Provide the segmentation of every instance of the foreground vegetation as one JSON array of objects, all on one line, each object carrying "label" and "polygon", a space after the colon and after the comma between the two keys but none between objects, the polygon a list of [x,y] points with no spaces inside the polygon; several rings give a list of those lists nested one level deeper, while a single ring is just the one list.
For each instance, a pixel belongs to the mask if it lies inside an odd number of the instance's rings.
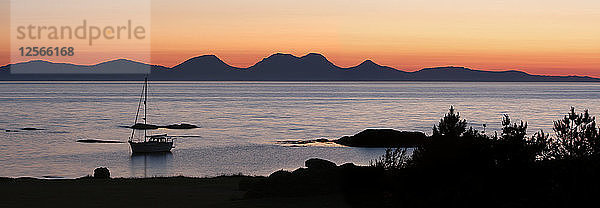
[{"label": "foreground vegetation", "polygon": [[267,178],[251,185],[249,195],[253,197],[313,195],[336,192],[341,193],[349,204],[359,207],[576,207],[596,203],[595,198],[600,192],[600,139],[594,118],[587,111],[577,114],[573,108],[563,119],[554,122],[555,136],[540,131],[532,135],[527,135],[527,123],[522,121],[513,123],[507,114],[502,118],[502,131],[490,136],[467,126],[467,122],[451,107],[449,111],[433,129],[433,133],[410,154],[403,148],[387,149],[385,154],[372,162],[371,167],[360,167],[349,164],[327,168],[301,168],[292,172],[278,171]]},{"label": "foreground vegetation", "polygon": [[576,113],[574,108],[560,120],[554,121],[554,137],[541,131],[530,136],[526,135],[528,123],[521,121],[513,124],[507,114],[502,120],[502,131],[489,136],[467,126],[467,122],[451,107],[449,111],[433,129],[433,134],[427,141],[416,149],[411,157],[406,157],[401,150],[390,152],[374,162],[374,166],[385,169],[386,190],[392,196],[388,202],[398,206],[418,207],[429,206],[444,206],[463,207],[467,206],[504,207],[524,206],[533,207],[576,207],[591,203],[595,204],[595,196],[600,193],[600,159],[600,138],[594,117],[590,116],[587,110],[582,113]]}]

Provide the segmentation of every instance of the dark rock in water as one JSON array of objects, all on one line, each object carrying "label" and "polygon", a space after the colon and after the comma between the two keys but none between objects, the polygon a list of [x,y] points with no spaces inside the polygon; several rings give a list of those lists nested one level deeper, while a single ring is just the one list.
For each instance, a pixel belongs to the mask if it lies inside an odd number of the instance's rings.
[{"label": "dark rock in water", "polygon": [[198,126],[190,124],[183,123],[181,124],[175,124],[164,126],[164,128],[173,129],[190,129],[199,128]]},{"label": "dark rock in water", "polygon": [[346,163],[339,166],[339,167],[343,169],[346,169],[358,167],[354,164],[352,163]]},{"label": "dark rock in water", "polygon": [[279,170],[275,172],[274,172],[268,176],[272,179],[283,178],[289,177],[293,174],[291,172],[283,170]]},{"label": "dark rock in water", "polygon": [[29,127],[25,127],[27,128],[22,128],[19,130],[46,130],[44,129],[35,128]]},{"label": "dark rock in water", "polygon": [[6,131],[4,132],[13,132],[26,131],[30,131],[45,130],[45,129],[36,128],[30,127],[24,127],[26,128],[21,128],[17,130],[3,129],[4,130]]},{"label": "dark rock in water", "polygon": [[335,143],[347,146],[356,147],[415,147],[421,144],[425,141],[426,135],[421,132],[415,132],[399,131],[392,129],[367,129],[353,136],[345,136],[339,139],[334,141]]},{"label": "dark rock in water", "polygon": [[295,170],[291,173],[294,175],[299,176],[307,175],[309,172],[307,168],[299,168]]},{"label": "dark rock in water", "polygon": [[50,179],[62,179],[65,177],[59,176],[42,176],[43,178]]},{"label": "dark rock in water", "polygon": [[337,166],[335,163],[325,160],[317,158],[313,158],[306,161],[305,162],[305,166],[309,169],[329,169],[337,167]]},{"label": "dark rock in water", "polygon": [[136,129],[158,129],[159,127],[160,126],[149,124],[137,123],[132,126],[129,128]]},{"label": "dark rock in water", "polygon": [[329,140],[324,138],[320,138],[320,139],[313,140],[316,142],[319,142],[324,143],[325,142],[329,142]]},{"label": "dark rock in water", "polygon": [[124,142],[113,140],[104,140],[88,139],[79,139],[81,140],[77,140],[77,142],[84,143],[124,143]]},{"label": "dark rock in water", "polygon": [[104,167],[99,167],[94,170],[94,176],[92,176],[96,179],[109,179],[110,177],[110,172],[108,168]]},{"label": "dark rock in water", "polygon": [[138,129],[156,129],[160,128],[175,129],[190,129],[199,128],[198,126],[190,124],[183,123],[181,124],[174,124],[163,126],[156,125],[150,124],[137,123],[132,126],[131,126],[127,128]]},{"label": "dark rock in water", "polygon": [[277,141],[277,143],[284,144],[305,144],[320,143],[333,142],[329,140],[324,138],[318,138],[320,139],[304,140],[293,140]]}]

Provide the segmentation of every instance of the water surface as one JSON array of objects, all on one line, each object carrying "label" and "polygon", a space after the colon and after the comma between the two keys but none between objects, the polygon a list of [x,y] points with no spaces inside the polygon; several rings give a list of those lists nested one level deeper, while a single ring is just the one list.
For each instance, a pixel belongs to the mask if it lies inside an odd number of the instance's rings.
[{"label": "water surface", "polygon": [[331,160],[339,164],[346,162],[365,164],[383,153],[383,149],[314,146],[306,147],[293,147],[276,144],[278,140],[333,138],[354,134],[366,128],[390,128],[423,131],[430,135],[432,125],[437,123],[450,106],[454,105],[474,128],[482,130],[482,124],[487,124],[488,134],[499,129],[502,114],[510,114],[513,119],[528,121],[530,134],[542,128],[551,133],[553,120],[560,119],[573,105],[579,109],[587,108],[595,116],[600,110],[600,84],[592,83],[472,83],[450,82],[150,82],[149,123],[162,125],[183,122],[201,125],[200,129],[184,130],[159,130],[155,133],[165,132],[174,135],[195,135],[200,137],[180,138],[172,154],[137,155],[131,156],[128,144],[91,144],[74,142],[79,139],[98,139],[126,141],[131,131],[119,125],[132,125],[142,86],[142,82],[0,82],[0,129],[14,130],[26,127],[44,128],[39,131],[0,132],[0,176],[48,176],[77,177],[90,174],[95,167],[104,166],[109,168],[113,176],[123,177],[164,176],[180,175],[191,176],[210,176],[239,173],[265,175],[279,169],[294,169],[301,166],[306,159],[317,157]]}]

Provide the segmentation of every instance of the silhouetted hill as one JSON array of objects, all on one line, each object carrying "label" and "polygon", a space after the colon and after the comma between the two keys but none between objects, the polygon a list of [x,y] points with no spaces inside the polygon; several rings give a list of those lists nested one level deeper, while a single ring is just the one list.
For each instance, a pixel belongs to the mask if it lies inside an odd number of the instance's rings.
[{"label": "silhouetted hill", "polygon": [[585,76],[552,76],[532,75],[524,72],[511,70],[509,71],[489,71],[475,70],[463,67],[437,67],[435,68],[427,68],[411,73],[411,79],[417,81],[516,81],[514,82],[523,81],[531,82],[546,81],[599,81],[599,79]]},{"label": "silhouetted hill", "polygon": [[116,74],[131,74],[148,73],[150,68],[149,65],[125,59],[117,59],[93,65],[77,65],[66,63],[55,63],[39,60],[30,61],[11,65],[11,70],[13,73],[32,74],[95,74],[99,73]]},{"label": "silhouetted hill", "polygon": [[169,69],[165,69],[153,68],[150,78],[153,80],[211,80],[215,81],[220,80],[244,80],[245,74],[243,69],[230,66],[214,55],[204,55],[189,59]]},{"label": "silhouetted hill", "polygon": [[5,66],[1,66],[0,69],[0,77],[4,77],[2,76],[6,73],[10,73],[10,65],[3,65]]},{"label": "silhouetted hill", "polygon": [[282,80],[291,81],[320,81],[335,80],[339,81],[346,80],[394,80],[406,73],[389,67],[384,67],[376,64],[371,61],[366,61],[358,66],[347,68],[342,68],[337,66],[330,62],[327,58],[320,54],[312,53],[299,57],[290,54],[276,53],[266,58],[247,68],[240,68],[229,66],[215,56],[211,55],[195,57],[180,64],[167,71],[153,71],[151,76],[153,80],[249,80],[258,81],[263,80],[278,81]]},{"label": "silhouetted hill", "polygon": [[[600,79],[581,76],[549,76],[533,75],[518,71],[488,71],[474,70],[462,67],[444,67],[428,68],[413,72],[407,72],[384,66],[378,65],[369,59],[356,66],[344,68],[335,65],[320,54],[312,53],[299,57],[290,54],[276,53],[247,68],[241,68],[230,66],[214,55],[204,55],[189,59],[171,68],[155,65],[150,65],[129,60],[119,59],[105,62],[94,65],[77,65],[65,63],[55,63],[44,61],[31,61],[0,67],[0,80],[140,80],[145,76],[141,73],[150,68],[150,80],[159,80],[238,81],[536,81],[596,82]],[[18,70],[19,74],[10,73],[10,70]]]},{"label": "silhouetted hill", "polygon": [[[141,80],[146,75],[143,73],[149,73],[152,71],[168,71],[172,69],[157,65],[150,65],[125,59],[117,59],[93,65],[78,65],[66,63],[56,63],[39,60],[25,62],[4,66],[0,68],[0,80],[60,80],[68,81],[71,80]],[[15,71],[18,73],[10,73]]]},{"label": "silhouetted hill", "polygon": [[312,53],[302,57],[298,57],[288,54],[276,53],[260,61],[247,69],[252,72],[251,78],[254,80],[328,80],[336,80],[336,75],[341,72],[340,68],[331,63],[323,56],[319,54],[312,54]]},{"label": "silhouetted hill", "polygon": [[345,69],[348,75],[345,78],[349,80],[386,80],[393,81],[395,80],[406,81],[410,80],[409,73],[404,71],[394,69],[394,68],[379,65],[370,60],[367,60],[356,66]]}]

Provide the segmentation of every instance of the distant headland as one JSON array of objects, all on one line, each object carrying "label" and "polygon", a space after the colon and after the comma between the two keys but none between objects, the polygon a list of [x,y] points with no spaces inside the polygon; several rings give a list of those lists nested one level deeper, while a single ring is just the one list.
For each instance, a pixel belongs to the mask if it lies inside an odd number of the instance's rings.
[{"label": "distant headland", "polygon": [[[92,81],[96,80],[103,81],[109,80],[124,81],[141,80],[143,75],[138,73],[134,74],[123,73],[123,71],[141,72],[148,68],[150,80],[179,81],[448,81],[471,82],[599,82],[600,79],[587,76],[550,76],[529,74],[525,72],[512,70],[506,71],[487,71],[451,66],[444,67],[426,68],[413,72],[408,72],[377,64],[371,60],[367,60],[356,66],[345,68],[337,66],[320,54],[312,53],[299,57],[290,54],[276,53],[247,68],[241,68],[230,66],[214,55],[205,55],[192,58],[172,67],[157,66],[124,59],[113,60],[93,65],[79,65],[63,63],[56,63],[39,60],[13,64],[0,67],[0,81],[36,81],[69,80]],[[33,71],[36,73],[11,73],[11,67],[26,71]]]}]

